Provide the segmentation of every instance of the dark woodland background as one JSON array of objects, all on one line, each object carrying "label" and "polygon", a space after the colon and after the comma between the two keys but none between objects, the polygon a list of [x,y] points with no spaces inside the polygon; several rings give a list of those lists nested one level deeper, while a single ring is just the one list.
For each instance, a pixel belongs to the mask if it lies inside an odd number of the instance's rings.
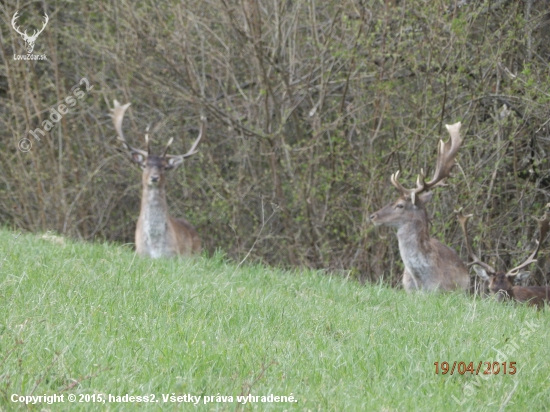
[{"label": "dark woodland background", "polygon": [[[207,254],[219,249],[235,260],[260,261],[276,266],[317,268],[366,281],[399,282],[402,266],[393,229],[374,229],[367,216],[398,196],[390,181],[390,174],[401,169],[403,184],[411,186],[422,167],[429,175],[433,172],[438,138],[449,138],[443,124],[462,121],[465,140],[448,187],[437,189],[429,209],[432,216],[432,234],[467,258],[462,236],[453,212],[458,206],[473,214],[469,229],[478,255],[501,270],[524,259],[537,238],[536,216],[542,215],[550,198],[548,152],[550,145],[550,0],[503,1],[217,0],[165,1],[91,0],[74,2],[1,2],[0,126],[0,224],[14,230],[51,231],[87,241],[132,242],[140,203],[140,170],[132,164],[117,142],[109,113],[113,99],[132,103],[123,126],[130,145],[143,148],[147,125],[157,151],[173,136],[172,153],[185,153],[197,135],[200,115],[208,117],[207,133],[198,153],[168,177],[168,199],[172,215],[185,217],[197,227]],[[50,111],[78,88],[85,89],[84,77],[94,87],[38,142],[29,133],[50,117]],[[47,61],[14,61],[13,54],[25,54],[24,43],[10,25],[16,9],[22,29],[40,28],[45,11],[51,20],[37,39],[34,54],[46,54]],[[548,242],[530,284],[546,284]],[[21,138],[30,138],[32,149],[25,153],[17,148]]]}]

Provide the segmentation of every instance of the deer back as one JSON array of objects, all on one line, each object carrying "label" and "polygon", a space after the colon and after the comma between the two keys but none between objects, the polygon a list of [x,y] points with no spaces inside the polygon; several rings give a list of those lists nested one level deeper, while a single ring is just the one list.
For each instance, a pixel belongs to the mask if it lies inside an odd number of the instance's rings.
[{"label": "deer back", "polygon": [[511,298],[512,298],[519,302],[526,303],[529,305],[535,306],[540,309],[545,306],[544,305],[546,301],[547,305],[550,301],[550,286],[530,286],[526,287],[520,286],[513,286],[512,289]]}]

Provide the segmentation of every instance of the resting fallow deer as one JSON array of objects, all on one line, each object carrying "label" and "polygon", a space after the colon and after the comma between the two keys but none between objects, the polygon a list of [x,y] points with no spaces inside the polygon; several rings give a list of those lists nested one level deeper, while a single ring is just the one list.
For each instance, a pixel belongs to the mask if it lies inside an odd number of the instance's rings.
[{"label": "resting fallow deer", "polygon": [[408,292],[419,290],[429,291],[440,290],[448,291],[456,289],[468,290],[470,278],[467,267],[453,250],[429,235],[429,220],[425,205],[432,197],[431,189],[443,184],[444,179],[448,177],[455,162],[455,158],[462,142],[460,135],[461,122],[451,125],[446,125],[451,139],[445,143],[440,139],[435,171],[432,179],[427,183],[422,170],[417,179],[416,188],[412,189],[406,189],[398,182],[399,170],[391,176],[391,182],[401,195],[398,199],[371,215],[370,220],[377,226],[383,225],[397,228],[397,235],[400,254],[405,266],[403,274],[403,281],[404,289]]},{"label": "resting fallow deer", "polygon": [[536,262],[536,257],[540,249],[540,247],[549,230],[549,221],[546,214],[540,219],[538,219],[539,229],[539,237],[535,251],[522,263],[505,273],[496,271],[493,267],[481,261],[474,253],[469,242],[467,232],[467,221],[472,215],[464,215],[460,209],[457,214],[465,239],[466,247],[472,261],[469,266],[475,265],[474,267],[475,273],[484,280],[489,282],[489,290],[491,294],[496,294],[496,298],[499,302],[505,299],[512,299],[519,302],[524,303],[542,308],[545,301],[550,303],[550,286],[531,286],[527,287],[519,286],[513,284],[527,278],[531,272],[519,272],[529,265]]},{"label": "resting fallow deer", "polygon": [[201,252],[201,241],[194,227],[187,220],[173,218],[168,213],[165,188],[165,172],[182,164],[184,159],[196,153],[196,149],[204,133],[205,127],[205,119],[201,117],[201,125],[199,135],[188,152],[182,155],[167,155],[168,148],[174,139],[170,139],[162,155],[151,155],[149,141],[147,133],[145,136],[147,151],[132,148],[126,141],[122,129],[122,125],[124,114],[130,103],[121,106],[115,99],[112,114],[114,125],[119,139],[132,158],[143,170],[141,208],[135,234],[136,250],[138,254],[154,258],[188,254]]}]

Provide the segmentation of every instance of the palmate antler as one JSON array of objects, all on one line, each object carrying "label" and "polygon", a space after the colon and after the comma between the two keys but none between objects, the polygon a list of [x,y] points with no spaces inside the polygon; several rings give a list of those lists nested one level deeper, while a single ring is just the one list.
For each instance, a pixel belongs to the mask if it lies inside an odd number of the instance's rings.
[{"label": "palmate antler", "polygon": [[[545,213],[542,218],[538,219],[539,231],[539,237],[536,248],[527,259],[517,266],[509,270],[505,275],[507,277],[514,277],[519,274],[520,270],[537,261],[536,259],[542,243],[548,233],[550,226],[550,222],[546,213]],[[466,247],[469,255],[472,260],[467,266],[478,265],[486,271],[486,275],[482,275],[482,277],[488,277],[496,275],[497,271],[491,266],[481,261],[474,253],[469,242],[467,232],[467,221],[473,215],[463,215],[462,209],[455,212],[460,223],[465,239]]]},{"label": "palmate antler", "polygon": [[523,262],[519,265],[508,271],[506,274],[507,277],[513,277],[518,275],[519,271],[532,263],[534,263],[538,260],[536,258],[540,249],[541,245],[545,238],[548,232],[549,228],[549,221],[546,212],[542,218],[538,219],[539,233],[539,237],[535,251]]},{"label": "palmate antler", "polygon": [[188,157],[196,153],[197,153],[197,147],[205,133],[206,123],[206,117],[201,116],[201,122],[200,126],[199,135],[187,153],[180,155],[166,155],[168,148],[173,141],[173,138],[170,139],[168,143],[164,152],[163,156],[169,159],[183,159]]},{"label": "palmate antler", "polygon": [[[120,140],[127,151],[137,153],[147,158],[150,154],[150,148],[148,134],[145,134],[145,138],[147,147],[147,151],[134,148],[128,144],[124,136],[122,128],[122,124],[125,112],[131,103],[127,103],[122,105],[116,100],[114,100],[114,107],[112,110],[112,116],[114,125],[118,136],[118,140]],[[201,123],[199,135],[188,152],[180,155],[166,155],[169,147],[173,141],[173,138],[170,138],[163,152],[162,157],[172,160],[172,164],[183,161],[183,159],[197,153],[197,147],[202,138],[203,137],[206,125],[206,118],[201,116]]]},{"label": "palmate antler", "polygon": [[31,36],[27,35],[26,29],[24,32],[20,32],[19,26],[16,26],[16,22],[19,17],[17,10],[13,16],[11,23],[14,29],[17,33],[21,35],[23,39],[27,44],[27,49],[28,53],[32,53],[34,46],[36,40],[38,36],[45,28],[49,20],[48,16],[45,12],[43,27],[39,30],[35,30]]},{"label": "palmate antler", "polygon": [[[114,100],[114,107],[112,110],[112,115],[113,121],[117,134],[117,138],[123,145],[126,150],[130,152],[138,153],[146,158],[148,156],[148,152],[135,148],[129,145],[126,140],[123,133],[122,128],[122,124],[125,112],[132,103],[126,103],[125,105],[121,105],[117,100]],[[149,149],[148,139],[146,137],[147,146]]]},{"label": "palmate antler", "polygon": [[400,192],[404,196],[409,196],[413,204],[415,204],[416,195],[430,190],[435,187],[443,184],[443,180],[449,176],[451,170],[455,163],[455,158],[461,145],[462,141],[460,134],[461,123],[459,122],[452,125],[445,125],[450,135],[450,140],[445,143],[441,139],[439,143],[437,159],[436,163],[436,167],[433,178],[428,182],[425,181],[425,177],[423,171],[418,175],[415,189],[406,189],[398,182],[399,171],[391,175],[391,182]]}]

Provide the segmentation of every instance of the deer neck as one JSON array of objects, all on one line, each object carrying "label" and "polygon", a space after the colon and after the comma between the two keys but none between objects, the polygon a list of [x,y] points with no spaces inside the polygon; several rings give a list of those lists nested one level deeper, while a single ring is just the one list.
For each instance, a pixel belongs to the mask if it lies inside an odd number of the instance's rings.
[{"label": "deer neck", "polygon": [[167,206],[165,190],[163,186],[155,187],[144,186],[142,196],[142,200],[140,216],[142,226],[144,241],[151,256],[162,255],[166,249],[168,225],[169,216]]},{"label": "deer neck", "polygon": [[434,267],[433,258],[431,252],[432,250],[427,216],[423,219],[414,219],[406,223],[400,227],[397,232],[400,254],[406,267],[413,276],[421,278],[430,275]]}]

